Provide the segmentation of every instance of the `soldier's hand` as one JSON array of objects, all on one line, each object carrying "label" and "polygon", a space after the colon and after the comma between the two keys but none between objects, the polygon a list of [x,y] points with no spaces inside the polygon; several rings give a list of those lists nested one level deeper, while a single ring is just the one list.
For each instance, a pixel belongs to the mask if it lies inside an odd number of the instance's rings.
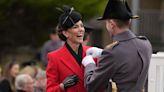
[{"label": "soldier's hand", "polygon": [[62,82],[64,86],[64,90],[66,90],[71,87],[77,84],[79,80],[78,76],[76,75],[72,75],[74,74],[70,75],[63,80],[65,81]]},{"label": "soldier's hand", "polygon": [[92,57],[91,55],[87,55],[89,56],[85,56],[82,61],[82,63],[84,66],[84,67],[91,63],[95,64],[95,62]]},{"label": "soldier's hand", "polygon": [[104,49],[101,49],[96,47],[92,47],[90,48],[86,51],[86,55],[90,55],[94,58],[99,57],[101,54],[103,50]]}]

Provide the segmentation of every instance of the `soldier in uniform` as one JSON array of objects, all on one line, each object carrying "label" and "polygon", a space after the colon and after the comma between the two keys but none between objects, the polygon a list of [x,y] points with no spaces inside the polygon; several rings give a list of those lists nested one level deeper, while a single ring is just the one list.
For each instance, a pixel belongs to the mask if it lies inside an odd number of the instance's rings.
[{"label": "soldier in uniform", "polygon": [[[112,84],[109,83],[109,79],[116,83],[117,88],[117,92],[141,92],[143,89],[147,78],[149,65],[152,52],[152,48],[150,43],[148,39],[146,37],[142,36],[137,36],[133,33],[131,32],[129,28],[131,21],[131,19],[135,19],[139,17],[137,16],[133,16],[129,7],[126,0],[110,0],[109,1],[106,7],[103,17],[98,20],[104,20],[108,31],[113,40],[113,43],[105,49],[98,55],[93,53],[97,53],[97,50],[92,50],[88,49],[86,53],[88,55],[83,58],[82,63],[85,67],[84,78],[85,85],[88,91],[89,92],[100,92],[100,90],[103,90],[108,87],[108,92],[112,92],[111,87]],[[99,56],[98,64],[96,65],[93,59],[93,58],[97,57]]]}]

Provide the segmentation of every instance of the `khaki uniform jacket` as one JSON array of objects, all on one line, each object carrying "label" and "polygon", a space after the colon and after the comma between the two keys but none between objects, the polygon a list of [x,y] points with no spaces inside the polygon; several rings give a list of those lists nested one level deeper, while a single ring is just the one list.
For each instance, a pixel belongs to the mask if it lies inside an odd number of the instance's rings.
[{"label": "khaki uniform jacket", "polygon": [[[94,64],[90,64],[85,67],[85,85],[88,91],[89,92],[98,92],[103,89],[105,89],[108,85],[110,79],[116,83],[117,87],[117,92],[141,92],[142,88],[144,87],[145,81],[147,77],[150,60],[152,52],[152,48],[150,43],[146,37],[136,37],[132,32],[128,31],[121,33],[113,37],[113,40],[116,41],[115,43],[108,48],[103,51],[98,64],[97,66]],[[112,92],[110,89],[109,92]]]}]

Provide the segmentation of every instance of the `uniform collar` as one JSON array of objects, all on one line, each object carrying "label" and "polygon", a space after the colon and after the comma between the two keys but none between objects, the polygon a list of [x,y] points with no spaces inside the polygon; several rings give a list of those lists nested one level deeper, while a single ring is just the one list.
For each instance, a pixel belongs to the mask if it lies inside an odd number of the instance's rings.
[{"label": "uniform collar", "polygon": [[136,37],[136,35],[129,30],[118,34],[114,36],[113,35],[113,40],[116,41],[123,41],[132,39]]}]

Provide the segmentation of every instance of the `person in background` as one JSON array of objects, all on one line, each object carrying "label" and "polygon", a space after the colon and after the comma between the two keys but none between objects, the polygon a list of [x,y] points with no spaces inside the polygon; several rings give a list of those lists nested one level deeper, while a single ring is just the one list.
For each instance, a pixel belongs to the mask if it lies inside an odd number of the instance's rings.
[{"label": "person in background", "polygon": [[29,74],[32,78],[36,79],[35,78],[38,72],[39,68],[39,66],[38,68],[36,62],[32,61],[34,60],[28,60],[30,61],[26,61],[21,63],[21,67],[20,74]]},{"label": "person in background", "polygon": [[42,70],[38,71],[38,72],[36,76],[34,87],[35,87],[35,92],[46,92],[46,84],[47,78],[46,80],[46,75],[45,71]]},{"label": "person in background", "polygon": [[151,55],[152,55],[152,48],[150,43],[148,39],[144,36],[137,36],[133,33],[130,31],[129,26],[130,28],[131,19],[135,19],[139,17],[137,16],[133,16],[129,7],[126,0],[109,0],[104,13],[103,17],[98,20],[103,20],[105,21],[105,25],[112,38],[113,42],[105,49],[98,55],[96,57],[100,57],[97,65],[97,67],[93,59],[95,56],[93,56],[95,51],[97,50],[92,50],[88,49],[87,51],[87,55],[82,61],[82,63],[85,67],[85,74],[84,72],[85,78],[85,85],[88,91],[89,92],[100,92],[100,90],[108,88],[110,89],[106,92],[112,92],[112,88],[110,80],[112,79],[113,82],[115,82],[117,88],[117,92],[141,92],[144,90],[144,86],[147,78]]},{"label": "person in background", "polygon": [[48,62],[47,55],[49,52],[59,49],[63,44],[63,43],[58,36],[55,27],[54,29],[50,29],[49,32],[49,34],[50,40],[46,41],[41,49],[41,60],[44,66],[46,67]]},{"label": "person in background", "polygon": [[88,44],[90,40],[91,33],[94,29],[91,27],[87,25],[84,25],[85,31],[85,32],[83,40],[83,45],[88,45]]},{"label": "person in background", "polygon": [[26,74],[19,74],[16,78],[15,82],[15,86],[17,91],[15,92],[34,92],[34,81],[32,77],[30,75]]},{"label": "person in background", "polygon": [[48,65],[46,70],[47,80],[47,84],[46,91],[49,92],[86,92],[86,90],[84,86],[84,68],[81,63],[82,59],[86,54],[86,51],[89,47],[82,44],[85,31],[84,26],[82,20],[81,14],[79,12],[75,11],[73,7],[72,8],[68,6],[64,6],[61,10],[63,13],[60,15],[59,20],[58,26],[59,26],[58,34],[61,39],[66,42],[65,43],[64,46],[63,46],[59,49],[55,51],[48,53]]},{"label": "person in background", "polygon": [[16,92],[15,84],[14,84],[16,76],[18,75],[19,71],[19,64],[15,62],[9,62],[5,67],[3,70],[2,78],[3,76],[3,78],[0,83],[0,90],[3,92]]}]

